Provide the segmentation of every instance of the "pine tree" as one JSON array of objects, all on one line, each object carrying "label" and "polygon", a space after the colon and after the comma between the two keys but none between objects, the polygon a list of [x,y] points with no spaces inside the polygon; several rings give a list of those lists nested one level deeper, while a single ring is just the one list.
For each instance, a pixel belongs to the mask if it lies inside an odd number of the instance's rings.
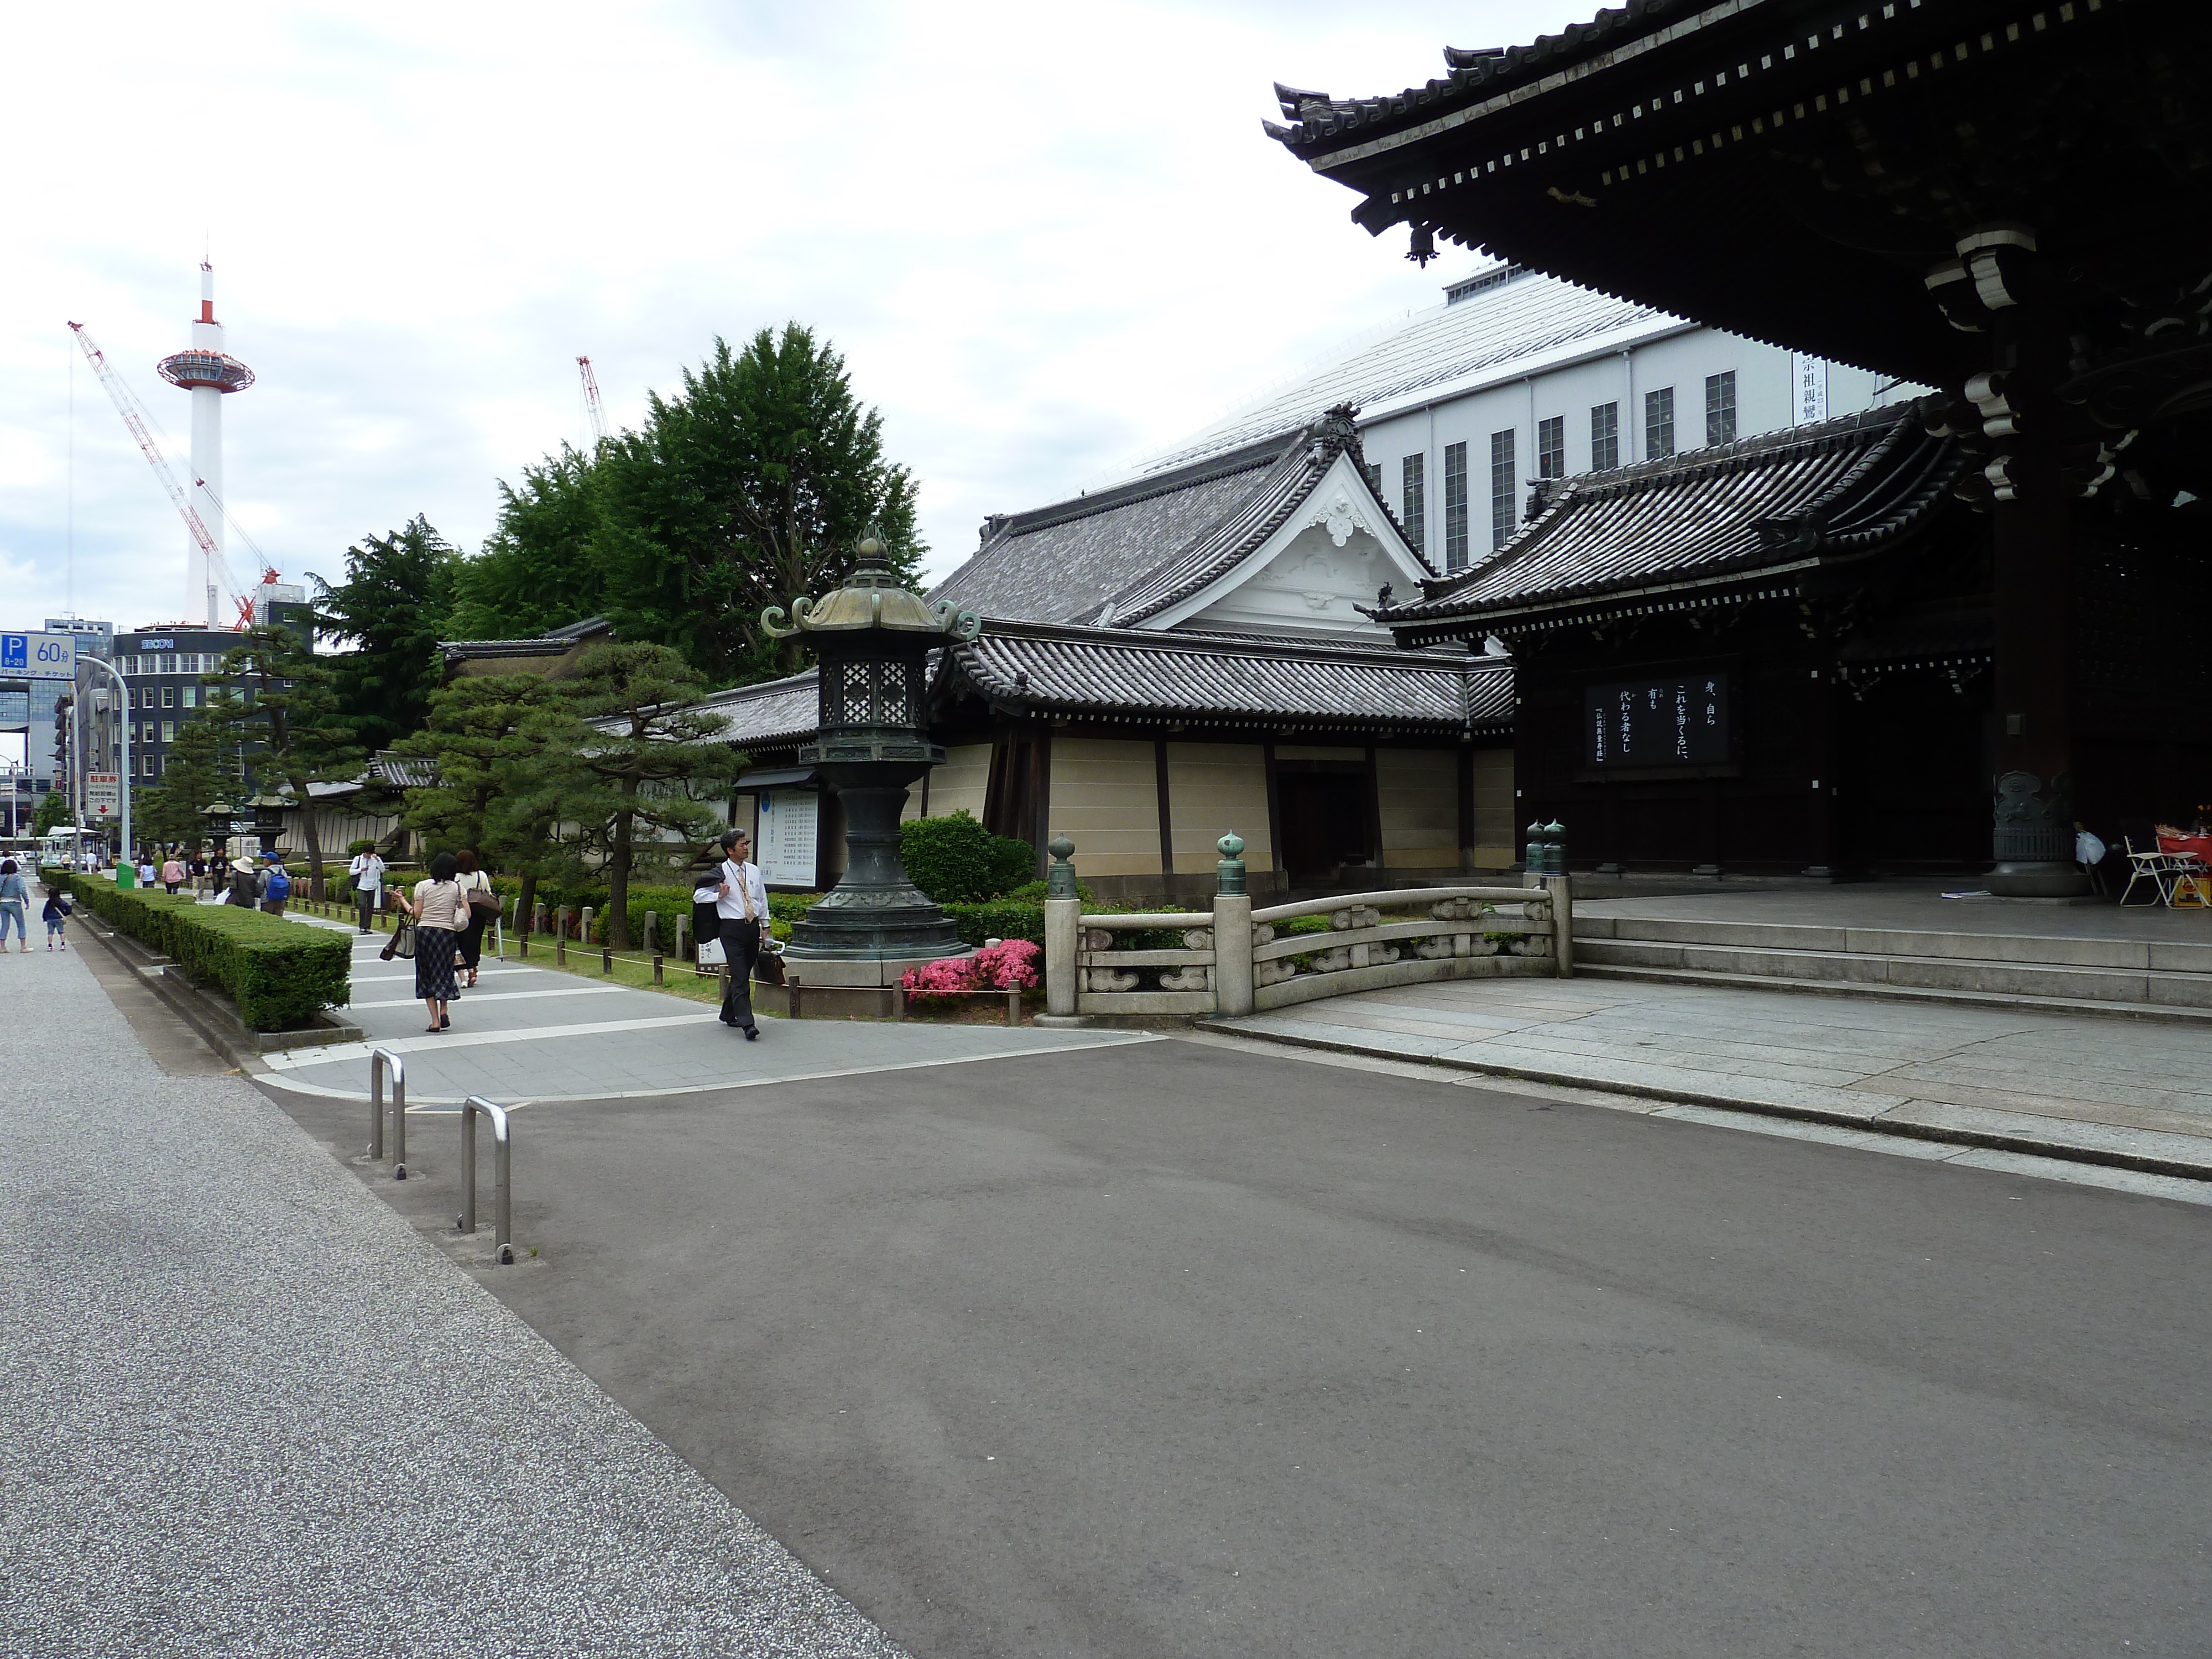
[{"label": "pine tree", "polygon": [[601,855],[609,884],[609,942],[618,949],[630,946],[627,896],[633,872],[642,863],[665,862],[662,844],[672,836],[687,842],[702,839],[720,820],[703,801],[725,799],[741,759],[721,737],[725,717],[699,706],[707,682],[672,648],[647,643],[619,642],[597,646],[582,656],[577,677],[560,685],[568,709],[587,726],[565,760],[573,781],[559,800],[560,817],[576,826],[586,845]]}]

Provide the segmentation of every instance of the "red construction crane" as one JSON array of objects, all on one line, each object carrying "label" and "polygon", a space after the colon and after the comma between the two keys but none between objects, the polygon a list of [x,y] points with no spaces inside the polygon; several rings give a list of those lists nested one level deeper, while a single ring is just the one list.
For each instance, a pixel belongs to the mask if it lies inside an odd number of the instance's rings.
[{"label": "red construction crane", "polygon": [[240,592],[219,547],[189,500],[184,488],[153,436],[144,410],[82,324],[68,323],[88,361],[161,484],[181,514],[194,541],[209,560],[210,569],[234,605],[240,606],[241,629],[251,623],[252,600]]},{"label": "red construction crane", "polygon": [[606,422],[599,388],[588,356],[580,356],[576,359],[590,420],[597,441],[604,441],[608,436]]}]

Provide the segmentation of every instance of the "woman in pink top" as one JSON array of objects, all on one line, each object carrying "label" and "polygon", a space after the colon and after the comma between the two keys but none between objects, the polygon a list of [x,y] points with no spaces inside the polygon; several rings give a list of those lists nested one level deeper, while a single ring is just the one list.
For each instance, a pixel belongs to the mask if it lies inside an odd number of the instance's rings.
[{"label": "woman in pink top", "polygon": [[430,860],[428,878],[416,884],[411,902],[404,894],[394,894],[397,903],[416,921],[415,994],[425,1000],[430,1022],[427,1030],[434,1034],[450,1027],[449,1003],[457,994],[454,968],[457,935],[467,921],[467,903],[463,889],[456,880],[457,863],[453,854],[441,852]]},{"label": "woman in pink top", "polygon": [[161,867],[158,876],[168,894],[174,895],[187,878],[187,872],[180,860],[173,851]]}]

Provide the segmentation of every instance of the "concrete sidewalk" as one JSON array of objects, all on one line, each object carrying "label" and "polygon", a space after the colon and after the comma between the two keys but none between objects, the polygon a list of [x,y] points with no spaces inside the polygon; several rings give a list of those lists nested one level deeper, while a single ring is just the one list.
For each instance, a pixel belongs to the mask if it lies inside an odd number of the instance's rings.
[{"label": "concrete sidewalk", "polygon": [[[0,957],[0,998],[36,1015],[0,1027],[10,1085],[0,1101],[0,1652],[9,1655],[444,1656],[895,1656],[887,1639],[252,1088],[180,1039],[157,1067],[88,964],[74,951]],[[143,992],[115,973],[118,997]]]},{"label": "concrete sidewalk", "polygon": [[1875,1135],[1910,1137],[2212,1181],[2212,1030],[2190,1025],[1821,997],[1798,994],[1578,978],[1481,980],[1377,990],[1201,1024],[1212,1031],[1621,1097],[1827,1123]]},{"label": "concrete sidewalk", "polygon": [[[388,934],[355,935],[351,1005],[342,1012],[367,1033],[367,1041],[266,1054],[255,1073],[265,1084],[295,1091],[366,1100],[370,1050],[388,1048],[404,1059],[410,1106],[457,1106],[466,1095],[481,1094],[502,1104],[665,1097],[764,1084],[1045,1053],[1145,1039],[1112,1031],[1054,1031],[1026,1027],[760,1018],[762,1038],[753,1042],[718,1022],[716,1006],[516,959],[485,958],[477,987],[452,1005],[452,1029],[434,1036],[425,1030],[424,1006],[414,999],[412,963],[380,960]],[[317,919],[295,917],[304,925],[355,930]]]}]

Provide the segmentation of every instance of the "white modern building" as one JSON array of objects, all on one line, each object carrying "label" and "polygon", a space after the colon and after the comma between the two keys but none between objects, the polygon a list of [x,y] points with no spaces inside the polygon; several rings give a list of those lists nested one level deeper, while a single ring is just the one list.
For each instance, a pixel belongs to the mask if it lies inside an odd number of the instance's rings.
[{"label": "white modern building", "polygon": [[1357,342],[1335,360],[1295,378],[1186,441],[1131,469],[1133,477],[1173,471],[1307,423],[1334,404],[1353,404],[1371,481],[1401,520],[1408,540],[1442,573],[1460,569],[1505,541],[1523,517],[1534,482],[1632,465],[1920,395],[1923,389],[1733,335],[1512,266],[1498,265],[1448,285],[1444,303]]}]

